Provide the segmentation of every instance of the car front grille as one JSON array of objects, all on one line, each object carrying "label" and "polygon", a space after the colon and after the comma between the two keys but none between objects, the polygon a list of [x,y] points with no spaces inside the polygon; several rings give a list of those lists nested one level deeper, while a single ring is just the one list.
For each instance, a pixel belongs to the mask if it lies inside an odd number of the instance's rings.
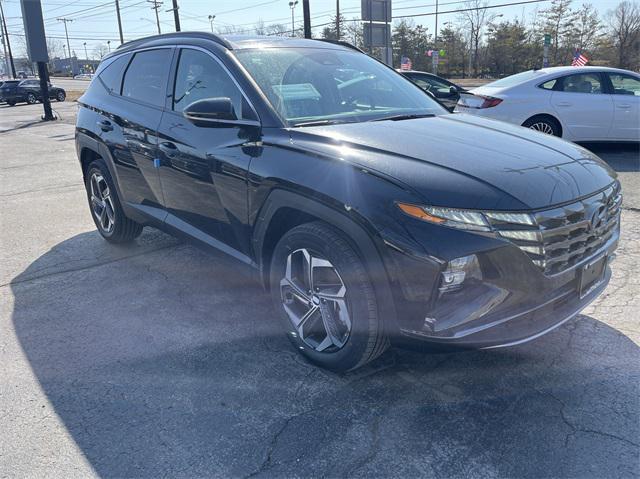
[{"label": "car front grille", "polygon": [[491,220],[492,226],[499,235],[517,245],[547,275],[553,275],[564,271],[592,255],[613,236],[619,224],[620,210],[622,199],[618,182],[605,190],[582,200],[564,206],[532,213],[536,225],[527,225]]}]

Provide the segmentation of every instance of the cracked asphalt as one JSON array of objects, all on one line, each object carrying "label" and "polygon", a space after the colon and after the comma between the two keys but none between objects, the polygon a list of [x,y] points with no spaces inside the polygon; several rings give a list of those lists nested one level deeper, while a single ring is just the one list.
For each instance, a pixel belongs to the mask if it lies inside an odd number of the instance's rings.
[{"label": "cracked asphalt", "polygon": [[252,277],[231,259],[205,253],[148,227],[133,247],[107,245],[95,231],[86,202],[73,144],[74,103],[53,104],[63,119],[51,124],[33,123],[42,112],[39,105],[0,109],[0,477],[450,477],[638,477],[640,473],[640,278],[640,155],[637,147],[590,146],[619,171],[625,193],[622,238],[611,283],[605,293],[577,318],[534,342],[508,349],[451,354],[427,354],[393,349],[367,367],[347,375],[331,374],[307,364],[293,351],[274,320],[269,299]]}]

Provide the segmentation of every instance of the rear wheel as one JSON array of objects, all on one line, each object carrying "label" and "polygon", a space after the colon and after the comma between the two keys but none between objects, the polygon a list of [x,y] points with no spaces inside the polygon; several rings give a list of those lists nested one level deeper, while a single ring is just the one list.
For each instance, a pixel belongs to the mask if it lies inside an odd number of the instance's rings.
[{"label": "rear wheel", "polygon": [[94,222],[99,232],[107,241],[115,243],[124,243],[132,241],[142,233],[143,226],[127,217],[122,208],[114,185],[106,165],[103,160],[96,160],[89,165],[86,177],[86,187],[89,204]]},{"label": "rear wheel", "polygon": [[62,102],[65,101],[66,97],[66,95],[64,91],[60,90],[61,91],[58,91],[56,95],[56,99],[58,102]]},{"label": "rear wheel", "polygon": [[346,371],[355,369],[376,358],[386,350],[388,343],[378,311],[374,289],[364,264],[354,249],[340,232],[321,222],[302,224],[286,233],[276,246],[271,263],[271,289],[274,305],[281,314],[288,336],[298,351],[315,364],[336,371]]},{"label": "rear wheel", "polygon": [[29,104],[35,104],[37,101],[36,95],[32,93],[28,93],[26,97],[26,102]]},{"label": "rear wheel", "polygon": [[16,105],[16,101],[14,100],[8,100],[7,103],[9,106],[14,106]]},{"label": "rear wheel", "polygon": [[528,128],[547,134],[560,137],[561,135],[561,128],[558,122],[553,118],[549,116],[543,115],[539,115],[531,118],[525,121],[522,126]]}]

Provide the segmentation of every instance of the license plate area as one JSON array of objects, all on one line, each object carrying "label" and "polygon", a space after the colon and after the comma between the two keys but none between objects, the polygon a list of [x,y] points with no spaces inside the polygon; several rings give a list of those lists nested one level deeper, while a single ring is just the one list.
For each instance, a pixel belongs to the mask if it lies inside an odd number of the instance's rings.
[{"label": "license plate area", "polygon": [[580,273],[580,286],[579,290],[580,298],[584,297],[594,290],[604,279],[605,268],[607,263],[607,255],[601,255],[601,256],[591,261],[583,266]]}]

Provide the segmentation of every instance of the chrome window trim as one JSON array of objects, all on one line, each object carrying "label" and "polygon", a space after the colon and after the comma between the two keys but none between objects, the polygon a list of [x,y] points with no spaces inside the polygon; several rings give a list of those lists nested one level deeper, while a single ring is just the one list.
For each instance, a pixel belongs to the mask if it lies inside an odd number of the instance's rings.
[{"label": "chrome window trim", "polygon": [[[229,77],[240,92],[242,96],[249,106],[258,120],[239,119],[237,120],[223,120],[211,119],[201,120],[213,123],[220,123],[253,126],[260,126],[261,124],[260,117],[256,109],[241,86],[224,63],[212,52],[204,48],[192,45],[176,44],[175,48],[179,50],[185,49],[189,49],[202,52],[208,55],[221,66],[223,70]],[[177,112],[174,108],[173,99],[174,99],[176,79],[178,71],[181,51],[177,53],[179,54],[175,66],[175,75],[173,79],[173,90],[170,95],[172,106],[170,110],[166,110],[181,116],[183,112]]]}]

